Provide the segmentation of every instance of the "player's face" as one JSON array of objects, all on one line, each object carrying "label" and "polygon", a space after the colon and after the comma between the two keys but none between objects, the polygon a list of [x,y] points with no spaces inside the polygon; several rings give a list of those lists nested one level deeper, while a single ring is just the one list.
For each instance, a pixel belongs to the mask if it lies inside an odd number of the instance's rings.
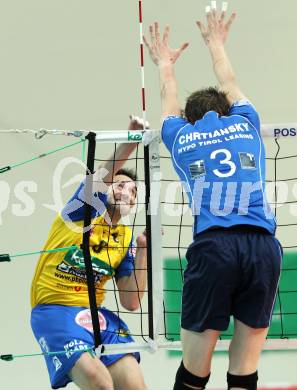
[{"label": "player's face", "polygon": [[135,205],[137,193],[136,183],[132,179],[127,176],[123,175],[115,175],[113,184],[109,187],[108,194],[108,203],[114,207],[115,209],[119,210],[122,216],[128,215],[131,209]]}]

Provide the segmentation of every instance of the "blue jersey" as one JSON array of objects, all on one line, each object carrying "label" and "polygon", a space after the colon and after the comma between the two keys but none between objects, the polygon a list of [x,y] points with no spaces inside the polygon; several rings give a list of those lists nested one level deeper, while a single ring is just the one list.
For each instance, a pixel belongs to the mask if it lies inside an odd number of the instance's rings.
[{"label": "blue jersey", "polygon": [[174,167],[188,194],[191,208],[195,219],[194,226],[194,235],[211,228],[218,227],[227,227],[244,224],[262,227],[274,235],[276,226],[274,216],[267,202],[265,192],[265,151],[260,132],[260,124],[259,117],[253,106],[245,99],[232,104],[228,116],[220,116],[214,111],[207,112],[201,120],[196,121],[194,125],[180,117],[170,116],[165,119],[162,130],[162,139],[170,153]]}]

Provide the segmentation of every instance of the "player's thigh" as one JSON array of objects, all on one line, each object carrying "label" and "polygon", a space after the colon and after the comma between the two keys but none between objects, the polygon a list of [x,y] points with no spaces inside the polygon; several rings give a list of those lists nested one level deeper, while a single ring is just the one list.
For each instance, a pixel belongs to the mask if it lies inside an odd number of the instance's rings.
[{"label": "player's thigh", "polygon": [[88,353],[83,353],[74,366],[70,372],[70,376],[74,382],[78,387],[82,389],[95,390],[113,390],[112,379],[108,370],[101,361],[97,358]]},{"label": "player's thigh", "polygon": [[235,319],[234,322],[234,333],[233,338],[230,345],[229,352],[229,372],[236,375],[245,375],[250,374],[256,371],[257,369],[260,354],[263,348],[269,328],[252,328],[246,325],[240,321]]},{"label": "player's thigh", "polygon": [[144,380],[140,367],[137,361],[133,355],[126,355],[114,363],[107,367],[110,373],[113,380],[115,390],[145,390],[146,386]]},{"label": "player's thigh", "polygon": [[235,318],[247,325],[253,328],[265,328],[269,326],[271,319],[272,312],[275,301],[280,274],[281,266],[282,254],[280,245],[274,237],[268,234],[247,234],[244,247],[242,243],[242,249],[245,253],[240,259],[240,264],[242,269],[241,284],[234,295],[232,306],[232,311]]},{"label": "player's thigh", "polygon": [[183,361],[186,368],[188,370],[195,375],[199,376],[204,377],[208,375],[210,371],[211,361],[212,356],[217,340],[220,334],[220,331],[213,330],[209,329],[202,332],[189,331],[182,328],[181,331],[181,338],[183,350]]},{"label": "player's thigh", "polygon": [[196,237],[195,241],[191,244],[187,252],[187,266],[184,273],[184,282],[182,300],[182,308],[181,325],[183,329],[196,332],[202,332],[208,329],[213,329],[222,331],[227,329],[229,324],[233,291],[237,286],[241,271],[238,266],[237,252],[232,235],[226,239],[226,232],[217,230],[204,233]]}]

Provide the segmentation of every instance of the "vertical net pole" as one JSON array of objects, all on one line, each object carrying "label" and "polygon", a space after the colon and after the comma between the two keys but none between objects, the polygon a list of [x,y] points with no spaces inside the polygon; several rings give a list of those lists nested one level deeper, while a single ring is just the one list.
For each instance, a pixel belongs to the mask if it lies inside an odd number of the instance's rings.
[{"label": "vertical net pole", "polygon": [[153,298],[152,291],[153,287],[152,274],[152,233],[151,226],[150,203],[149,205],[150,199],[151,188],[150,183],[150,175],[149,152],[149,146],[144,146],[144,164],[145,186],[145,197],[146,219],[146,226],[147,248],[147,271],[148,293],[148,303],[149,321],[148,325],[149,329],[149,338],[153,340],[154,338],[154,330],[153,307]]},{"label": "vertical net pole", "polygon": [[157,135],[148,146],[144,146],[144,169],[145,173],[146,205],[147,246],[148,266],[148,301],[149,323],[149,338],[154,342],[159,334],[163,312],[163,280],[162,257],[162,238],[161,227],[160,204],[160,167],[159,144],[159,138]]},{"label": "vertical net pole", "polygon": [[86,204],[85,209],[84,221],[83,240],[82,247],[86,271],[87,283],[89,299],[93,330],[94,342],[95,349],[102,344],[96,298],[95,280],[94,277],[91,257],[89,245],[90,237],[90,233],[92,205],[93,179],[96,144],[96,134],[91,132],[85,137],[88,141],[87,168],[86,174],[85,195]]}]

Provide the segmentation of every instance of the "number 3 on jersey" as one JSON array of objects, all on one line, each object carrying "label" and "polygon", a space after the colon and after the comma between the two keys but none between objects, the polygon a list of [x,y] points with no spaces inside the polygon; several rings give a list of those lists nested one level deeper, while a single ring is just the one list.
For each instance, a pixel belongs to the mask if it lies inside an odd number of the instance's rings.
[{"label": "number 3 on jersey", "polygon": [[233,175],[236,171],[236,167],[235,163],[231,160],[232,156],[230,151],[226,149],[220,149],[213,151],[210,156],[210,159],[215,160],[218,154],[224,154],[224,158],[218,162],[222,165],[228,165],[231,169],[227,172],[222,172],[218,169],[214,169],[213,172],[216,176],[223,178],[224,177],[229,177]]}]

